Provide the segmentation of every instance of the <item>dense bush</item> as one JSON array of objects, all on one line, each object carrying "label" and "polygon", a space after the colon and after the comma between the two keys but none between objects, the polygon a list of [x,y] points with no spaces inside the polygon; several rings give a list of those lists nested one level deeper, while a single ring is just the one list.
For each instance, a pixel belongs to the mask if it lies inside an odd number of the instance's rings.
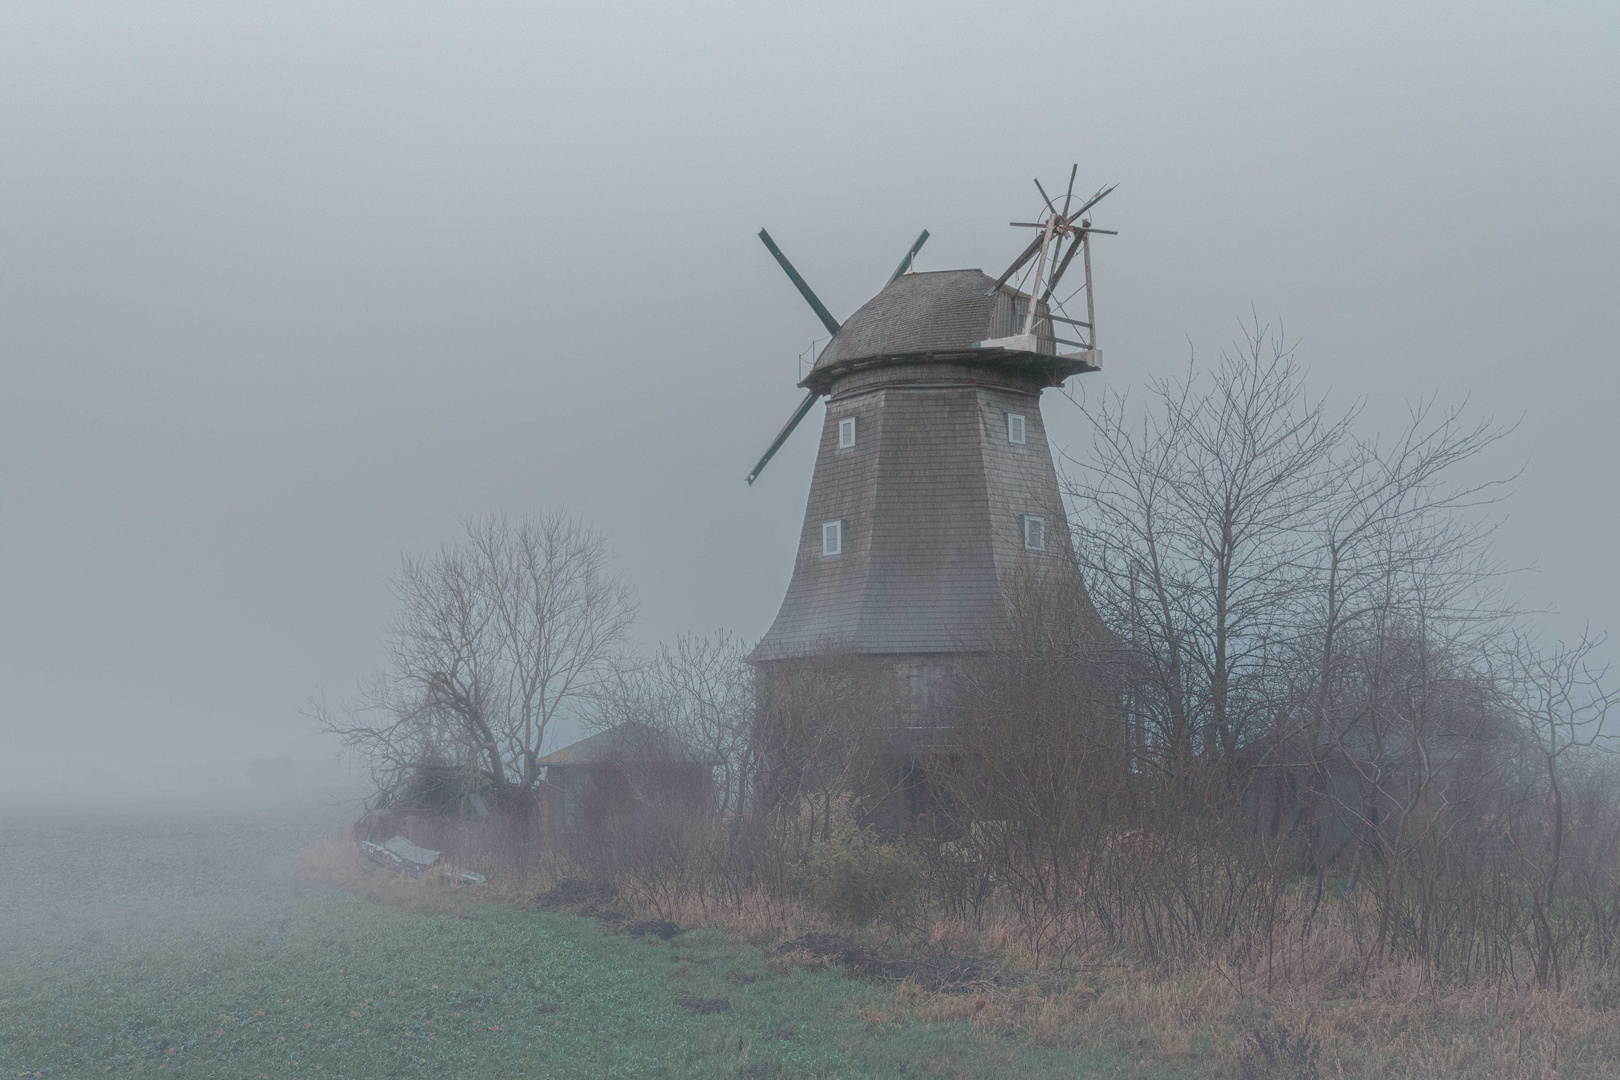
[{"label": "dense bush", "polygon": [[827,839],[811,843],[803,882],[807,898],[815,908],[831,916],[860,923],[870,922],[885,906],[903,904],[911,900],[926,874],[926,865],[920,854],[903,844],[884,841],[874,830],[857,828],[851,823],[844,823],[833,830]]}]

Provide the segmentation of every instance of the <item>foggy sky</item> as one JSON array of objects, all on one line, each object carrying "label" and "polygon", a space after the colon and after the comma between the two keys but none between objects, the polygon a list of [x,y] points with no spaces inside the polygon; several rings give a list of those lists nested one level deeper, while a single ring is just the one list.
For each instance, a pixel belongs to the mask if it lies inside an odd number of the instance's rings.
[{"label": "foggy sky", "polygon": [[[339,695],[376,661],[399,553],[435,545],[471,514],[566,506],[608,533],[642,600],[645,641],[723,626],[757,639],[772,619],[791,572],[821,408],[750,489],[742,478],[799,398],[796,356],[823,331],[753,235],[764,224],[840,319],[875,292],[921,227],[933,233],[918,268],[1004,267],[1025,240],[1005,224],[1038,212],[1031,176],[1121,185],[1099,210],[1095,267],[1104,369],[1088,387],[1128,387],[1217,354],[1249,311],[1284,320],[1319,388],[1365,402],[1369,427],[1395,427],[1411,399],[1432,392],[1522,426],[1494,466],[1526,465],[1500,538],[1508,562],[1539,565],[1518,587],[1558,627],[1620,627],[1616,303],[1620,287],[1620,9],[1614,5],[950,4],[77,5],[8,3],[0,18],[0,758],[81,768],[170,755],[199,759],[308,751],[298,704],[318,686]],[[1081,449],[1084,430],[1070,403],[1048,394],[1043,408],[1055,443]]]}]

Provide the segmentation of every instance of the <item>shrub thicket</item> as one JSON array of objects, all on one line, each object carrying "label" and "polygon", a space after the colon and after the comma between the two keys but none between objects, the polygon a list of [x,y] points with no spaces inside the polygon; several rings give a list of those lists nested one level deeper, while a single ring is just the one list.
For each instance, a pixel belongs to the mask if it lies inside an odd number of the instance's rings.
[{"label": "shrub thicket", "polygon": [[[1573,972],[1620,976],[1620,781],[1603,753],[1602,726],[1614,697],[1597,659],[1601,638],[1547,645],[1505,599],[1491,546],[1493,484],[1472,481],[1504,432],[1422,404],[1396,439],[1366,439],[1310,395],[1288,351],[1257,328],[1243,356],[1223,361],[1210,378],[1157,383],[1144,410],[1119,398],[1086,408],[1097,437],[1075,481],[1074,549],[1010,571],[1003,582],[1008,619],[998,648],[958,662],[922,696],[891,658],[826,653],[750,666],[738,641],[686,639],[640,663],[590,654],[588,700],[603,725],[640,724],[676,755],[664,765],[714,779],[704,799],[670,798],[654,761],[626,762],[593,836],[551,834],[563,859],[666,914],[692,905],[735,910],[748,897],[801,895],[827,916],[859,923],[907,905],[975,927],[1007,926],[1038,964],[1108,949],[1166,969],[1204,963],[1265,974],[1332,966],[1334,979],[1361,980],[1396,967],[1455,984],[1525,982],[1556,991]],[[509,730],[532,736],[511,696],[427,677],[364,737],[443,742],[446,760],[543,794],[529,743],[486,737],[480,726],[499,703]]]},{"label": "shrub thicket", "polygon": [[921,854],[899,842],[885,841],[874,828],[859,828],[850,820],[835,826],[828,838],[811,843],[803,876],[804,893],[812,906],[831,917],[863,924],[871,921],[887,906],[903,906],[912,901],[928,870]]}]

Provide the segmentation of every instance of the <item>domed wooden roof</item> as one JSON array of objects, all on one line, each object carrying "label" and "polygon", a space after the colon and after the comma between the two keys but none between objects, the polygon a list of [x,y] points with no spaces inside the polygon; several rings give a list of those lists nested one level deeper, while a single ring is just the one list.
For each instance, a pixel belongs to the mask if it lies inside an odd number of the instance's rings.
[{"label": "domed wooden roof", "polygon": [[[1029,298],[1007,286],[993,292],[994,280],[978,269],[905,274],[892,282],[847,319],[817,360],[816,369],[830,367],[846,361],[879,357],[972,352],[976,342],[1020,333]],[[1054,353],[1049,322],[1040,340],[1046,354]],[[1037,314],[1047,314],[1043,303]]]},{"label": "domed wooden roof", "polygon": [[1091,368],[1092,353],[1072,359],[1058,355],[1047,304],[1039,303],[1031,340],[1016,346],[984,345],[1021,334],[1030,297],[1007,285],[995,290],[995,281],[978,268],[906,274],[894,280],[844,322],[801,385],[821,391],[841,371],[878,363],[970,358],[985,361],[1056,359],[1067,375]]}]

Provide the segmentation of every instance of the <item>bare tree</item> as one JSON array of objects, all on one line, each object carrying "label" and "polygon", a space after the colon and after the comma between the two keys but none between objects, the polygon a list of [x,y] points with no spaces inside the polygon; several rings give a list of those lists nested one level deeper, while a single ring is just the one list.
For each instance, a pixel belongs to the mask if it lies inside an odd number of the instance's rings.
[{"label": "bare tree", "polygon": [[1530,745],[1534,763],[1538,813],[1533,827],[1509,835],[1517,854],[1527,867],[1533,913],[1534,971],[1538,983],[1561,989],[1560,939],[1554,909],[1565,868],[1569,830],[1566,770],[1572,757],[1605,741],[1604,726],[1609,712],[1620,700],[1620,695],[1606,683],[1607,667],[1595,658],[1605,639],[1584,633],[1573,643],[1541,648],[1523,634],[1516,639],[1507,681],[1510,698]]},{"label": "bare tree", "polygon": [[387,634],[388,664],[337,710],[312,704],[311,717],[370,765],[385,803],[428,777],[444,777],[443,784],[520,814],[532,810],[541,772],[536,763],[547,732],[559,718],[582,719],[622,652],[637,610],[629,586],[611,571],[606,539],[569,517],[553,512],[516,520],[493,516],[466,522],[464,537],[427,555],[405,557],[393,583],[400,607]]},{"label": "bare tree", "polygon": [[1280,652],[1295,628],[1289,619],[1298,603],[1312,526],[1333,483],[1331,461],[1348,436],[1355,410],[1333,418],[1305,389],[1303,375],[1284,339],[1256,322],[1236,355],[1225,354],[1206,385],[1194,374],[1153,384],[1148,408],[1140,413],[1117,394],[1086,410],[1093,423],[1093,445],[1072,487],[1082,562],[1104,617],[1134,649],[1143,678],[1132,709],[1147,729],[1147,762],[1184,784],[1197,761],[1214,763],[1254,737],[1254,726],[1272,711]]},{"label": "bare tree", "polygon": [[[1480,459],[1511,430],[1421,402],[1392,442],[1357,437],[1355,406],[1336,412],[1311,394],[1287,344],[1257,323],[1210,374],[1154,383],[1143,408],[1117,394],[1087,408],[1095,438],[1073,486],[1079,556],[1100,613],[1129,662],[1123,690],[1131,817],[1109,809],[1110,827],[1172,864],[1185,852],[1265,897],[1290,873],[1311,872],[1320,891],[1328,865],[1373,891],[1378,924],[1365,935],[1367,964],[1389,954],[1511,971],[1516,940],[1536,938],[1537,977],[1558,978],[1558,924],[1562,822],[1561,769],[1573,737],[1524,695],[1504,698],[1503,664],[1522,616],[1503,593],[1504,571],[1492,554],[1493,506],[1512,477],[1478,479]],[[1165,915],[1163,926],[1203,924],[1214,909],[1191,888],[1138,887],[1130,862],[1115,863],[1110,887]],[[1595,857],[1582,876],[1594,916],[1589,928],[1608,920]],[[1607,787],[1583,780],[1588,815],[1604,818]],[[1571,670],[1548,658],[1538,685],[1571,682]],[[1143,940],[1168,940],[1150,919],[1143,919]],[[1249,911],[1264,922],[1277,911],[1269,899]],[[1590,709],[1602,700],[1594,674],[1586,684]],[[1533,908],[1544,916],[1538,929],[1516,914]],[[1501,844],[1526,856],[1515,870]],[[1178,902],[1188,920],[1169,917]]]},{"label": "bare tree", "polygon": [[734,821],[741,815],[749,795],[747,779],[750,773],[755,702],[753,673],[746,662],[747,647],[734,635],[722,630],[710,638],[683,634],[671,645],[663,645],[638,670],[643,714],[646,720],[694,757],[712,763],[715,771],[717,812]]}]

